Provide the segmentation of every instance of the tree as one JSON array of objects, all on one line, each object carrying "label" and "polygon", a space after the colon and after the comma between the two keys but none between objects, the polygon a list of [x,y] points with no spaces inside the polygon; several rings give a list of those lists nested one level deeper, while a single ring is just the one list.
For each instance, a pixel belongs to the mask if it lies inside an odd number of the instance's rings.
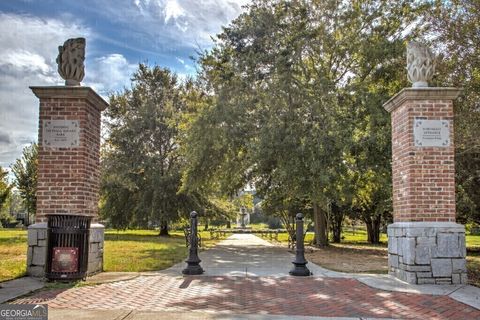
[{"label": "tree", "polygon": [[132,89],[126,89],[121,93],[113,94],[110,98],[110,107],[106,110],[107,121],[106,125],[110,134],[102,151],[102,215],[110,220],[114,227],[123,228],[133,225],[146,227],[159,224],[160,228],[160,235],[168,235],[168,224],[178,219],[181,215],[186,216],[191,210],[199,207],[200,197],[179,191],[182,160],[178,151],[179,144],[179,124],[186,107],[182,99],[183,86],[177,81],[177,76],[167,69],[140,64],[138,70],[132,77]]},{"label": "tree", "polygon": [[6,203],[11,191],[12,186],[9,184],[8,179],[8,171],[7,171],[0,167],[0,211],[2,208]]},{"label": "tree", "polygon": [[455,104],[455,148],[457,199],[457,218],[461,223],[473,222],[480,223],[480,137],[477,124],[480,123],[480,19],[480,2],[475,0],[450,0],[448,1],[437,1],[427,16],[430,29],[431,40],[435,49],[439,55],[437,62],[437,76],[434,80],[438,86],[452,86],[465,89],[462,95]]},{"label": "tree", "polygon": [[[209,97],[209,107],[203,108],[191,125],[189,144],[191,150],[183,180],[191,186],[200,186],[217,182],[225,192],[254,180],[259,195],[279,209],[284,199],[306,201],[303,210],[313,209],[317,245],[327,245],[329,225],[336,226],[335,241],[340,236],[343,211],[348,209],[352,212],[356,189],[351,171],[364,175],[372,172],[381,176],[390,171],[389,154],[390,143],[388,114],[381,108],[382,103],[399,89],[402,82],[398,77],[404,50],[405,34],[417,30],[411,27],[421,9],[408,0],[393,2],[384,0],[345,2],[333,1],[312,1],[308,2],[272,1],[253,1],[247,10],[221,33],[214,49],[200,56],[201,71],[200,76]],[[367,195],[381,203],[380,193]],[[380,161],[367,161],[370,156]],[[334,224],[328,223],[336,215]],[[373,193],[379,189],[369,188]],[[370,134],[377,131],[382,134]]]},{"label": "tree", "polygon": [[26,223],[29,224],[29,217],[35,215],[36,211],[36,200],[38,168],[38,144],[33,143],[29,146],[25,147],[21,158],[17,159],[11,168],[15,178],[15,185],[18,190],[23,200],[27,213]]}]

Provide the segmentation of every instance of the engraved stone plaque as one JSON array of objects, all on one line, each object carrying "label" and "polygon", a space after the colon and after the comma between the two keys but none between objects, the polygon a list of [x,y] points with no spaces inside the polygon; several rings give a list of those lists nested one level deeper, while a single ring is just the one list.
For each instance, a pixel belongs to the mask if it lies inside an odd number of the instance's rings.
[{"label": "engraved stone plaque", "polygon": [[450,146],[450,129],[448,120],[434,120],[414,119],[414,145],[417,147],[446,147]]},{"label": "engraved stone plaque", "polygon": [[78,147],[80,143],[79,134],[79,120],[43,120],[43,147],[54,147],[67,148]]}]

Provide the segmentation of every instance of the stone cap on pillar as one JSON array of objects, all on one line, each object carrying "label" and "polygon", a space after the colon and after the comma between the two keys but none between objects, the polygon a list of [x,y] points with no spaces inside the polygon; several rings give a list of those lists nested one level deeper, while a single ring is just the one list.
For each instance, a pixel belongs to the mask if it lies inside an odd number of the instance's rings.
[{"label": "stone cap on pillar", "polygon": [[94,105],[98,107],[101,111],[105,110],[109,105],[103,98],[90,87],[84,87],[62,86],[30,86],[30,88],[33,92],[39,99],[54,98],[81,98],[85,99],[89,101]]},{"label": "stone cap on pillar", "polygon": [[382,105],[389,112],[391,112],[408,100],[448,100],[452,101],[456,99],[460,94],[463,90],[462,88],[444,87],[422,87],[418,88],[404,88],[398,93]]}]

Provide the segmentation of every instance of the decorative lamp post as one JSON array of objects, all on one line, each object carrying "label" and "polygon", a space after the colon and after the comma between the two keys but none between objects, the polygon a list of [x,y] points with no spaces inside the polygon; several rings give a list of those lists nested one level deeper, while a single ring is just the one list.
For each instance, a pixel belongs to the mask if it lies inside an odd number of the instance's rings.
[{"label": "decorative lamp post", "polygon": [[313,275],[307,267],[306,268],[307,261],[304,256],[304,241],[303,226],[304,222],[303,221],[303,216],[301,212],[296,215],[296,254],[295,259],[292,263],[294,264],[294,268],[289,272],[290,275],[295,276],[308,276]]},{"label": "decorative lamp post", "polygon": [[188,258],[185,262],[187,263],[187,267],[182,271],[183,274],[188,275],[199,275],[204,273],[204,271],[200,265],[201,261],[198,256],[198,246],[197,225],[198,221],[197,220],[197,213],[193,210],[190,215],[191,219],[191,228],[189,238],[190,236],[189,242],[190,246],[189,247],[189,254]]}]

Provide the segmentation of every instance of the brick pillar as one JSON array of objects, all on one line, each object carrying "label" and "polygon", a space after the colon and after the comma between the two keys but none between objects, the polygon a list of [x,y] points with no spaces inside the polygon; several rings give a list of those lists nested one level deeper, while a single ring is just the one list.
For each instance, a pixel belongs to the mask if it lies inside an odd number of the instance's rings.
[{"label": "brick pillar", "polygon": [[466,262],[465,227],[455,223],[455,184],[453,102],[458,96],[461,90],[454,88],[425,88],[405,88],[383,105],[391,113],[392,133],[392,163],[394,223],[388,226],[389,273],[402,280],[416,284],[452,284],[466,283]]},{"label": "brick pillar", "polygon": [[31,87],[32,91],[40,100],[38,171],[37,204],[36,223],[29,227],[28,237],[27,272],[31,275],[43,277],[46,253],[46,214],[67,214],[92,216],[92,223],[90,233],[89,259],[88,274],[102,271],[103,265],[103,225],[97,223],[100,171],[99,160],[101,112],[109,105],[94,91],[88,87],[76,87],[60,86],[58,87]]}]

